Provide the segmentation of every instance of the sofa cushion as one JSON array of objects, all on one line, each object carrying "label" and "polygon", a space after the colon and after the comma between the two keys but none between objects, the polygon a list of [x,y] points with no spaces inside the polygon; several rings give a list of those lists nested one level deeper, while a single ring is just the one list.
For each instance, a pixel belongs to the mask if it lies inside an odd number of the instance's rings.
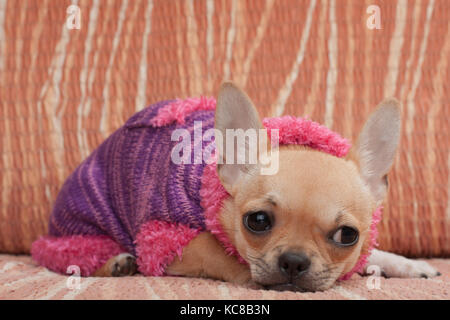
[{"label": "sofa cushion", "polygon": [[[157,1],[152,8],[147,1],[111,2],[80,1],[81,29],[66,29],[66,1],[56,1],[47,6],[28,1],[7,1],[5,8],[0,8],[0,161],[0,252],[20,253],[29,251],[31,242],[47,232],[47,222],[58,191],[69,174],[110,134],[138,110],[156,101],[202,95],[214,96],[222,80],[229,77],[246,90],[264,116],[291,115],[309,117],[354,141],[368,115],[384,97],[396,96],[403,105],[403,130],[399,152],[389,178],[390,191],[380,227],[380,248],[412,256],[450,256],[450,167],[449,74],[450,36],[446,36],[449,7],[447,0],[408,2],[382,1],[378,4],[382,13],[382,29],[366,28],[367,4],[358,0],[341,2],[334,7],[328,2],[263,1],[253,0],[238,2],[222,1],[211,8],[201,1]],[[331,20],[332,13],[340,19]]]},{"label": "sofa cushion", "polygon": [[[307,293],[282,292],[267,290],[255,290],[219,281],[179,277],[145,277],[138,275],[133,277],[107,278],[92,277],[88,278],[80,278],[80,286],[78,290],[68,276],[56,274],[36,265],[29,256],[0,255],[0,299],[197,299],[201,300],[218,299],[365,299],[450,299],[450,260],[434,259],[428,261],[441,272],[442,276],[431,279],[399,279],[371,278],[354,275],[351,279],[339,283],[332,288],[323,292]],[[379,289],[376,289],[376,283],[379,279]],[[68,280],[71,285],[72,290],[67,286]]]}]

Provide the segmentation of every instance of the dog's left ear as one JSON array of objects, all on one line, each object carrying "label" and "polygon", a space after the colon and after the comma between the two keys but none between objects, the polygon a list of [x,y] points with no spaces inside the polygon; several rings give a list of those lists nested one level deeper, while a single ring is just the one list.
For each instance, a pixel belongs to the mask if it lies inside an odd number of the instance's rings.
[{"label": "dog's left ear", "polygon": [[401,120],[401,114],[399,102],[394,99],[388,99],[383,101],[371,115],[365,124],[356,143],[351,150],[347,158],[353,161],[358,165],[360,173],[364,181],[368,186],[378,206],[384,199],[386,195],[388,185],[387,174],[393,163],[395,154],[400,140]]},{"label": "dog's left ear", "polygon": [[[215,129],[221,133],[222,137],[222,144],[220,145],[216,136],[216,144],[222,163],[218,163],[217,169],[220,180],[227,191],[232,194],[234,187],[242,177],[259,167],[258,161],[260,148],[253,150],[250,149],[263,141],[267,141],[267,133],[264,140],[260,139],[263,137],[257,135],[260,129],[264,128],[257,112],[251,100],[245,92],[240,89],[232,82],[225,82],[221,86],[218,96],[215,117]],[[237,154],[250,156],[253,151],[257,152],[255,162],[238,163],[237,159]],[[247,141],[241,145],[235,140],[235,136],[228,131],[228,129],[242,135]],[[250,136],[254,137],[252,145]]]}]

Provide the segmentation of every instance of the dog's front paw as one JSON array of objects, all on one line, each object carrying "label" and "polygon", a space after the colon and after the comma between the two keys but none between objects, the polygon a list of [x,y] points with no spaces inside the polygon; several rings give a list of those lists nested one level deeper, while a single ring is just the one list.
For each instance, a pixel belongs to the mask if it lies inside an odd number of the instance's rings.
[{"label": "dog's front paw", "polygon": [[374,265],[379,267],[382,275],[388,278],[394,277],[401,278],[429,278],[441,275],[438,271],[425,261],[414,260],[390,253],[377,250],[374,250],[373,254],[371,255],[369,265]]},{"label": "dog's front paw", "polygon": [[110,277],[131,276],[137,272],[137,267],[136,258],[130,254],[126,253],[122,253],[109,259],[104,265],[93,274],[94,276],[105,277]]},{"label": "dog's front paw", "polygon": [[111,264],[111,276],[118,277],[123,276],[127,276],[135,274],[137,270],[136,258],[130,254],[126,253],[122,253],[112,259],[116,260]]}]

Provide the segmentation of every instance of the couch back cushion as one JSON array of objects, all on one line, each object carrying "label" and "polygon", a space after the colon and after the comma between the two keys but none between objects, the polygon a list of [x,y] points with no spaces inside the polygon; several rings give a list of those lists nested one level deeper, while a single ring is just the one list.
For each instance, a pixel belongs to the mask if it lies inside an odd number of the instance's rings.
[{"label": "couch back cushion", "polygon": [[403,116],[401,145],[390,177],[390,192],[380,228],[380,247],[384,249],[413,256],[450,255],[450,199],[449,195],[450,139],[449,106],[450,38],[448,26],[449,3],[444,0],[409,3],[378,0],[381,16],[381,29],[368,28],[367,4],[360,1],[333,2],[237,1],[221,1],[155,1],[152,6],[148,1],[83,1],[79,3],[81,22],[81,29],[67,29],[66,19],[74,17],[65,12],[71,1],[54,1],[46,5],[38,1],[9,1],[0,3],[0,251],[14,253],[27,252],[32,241],[47,232],[47,223],[54,200],[64,180],[84,158],[136,111],[159,100],[203,95],[214,96],[222,80],[231,78],[249,93],[263,116],[293,115],[308,117],[354,141],[368,115],[383,98],[394,95],[402,102]]}]

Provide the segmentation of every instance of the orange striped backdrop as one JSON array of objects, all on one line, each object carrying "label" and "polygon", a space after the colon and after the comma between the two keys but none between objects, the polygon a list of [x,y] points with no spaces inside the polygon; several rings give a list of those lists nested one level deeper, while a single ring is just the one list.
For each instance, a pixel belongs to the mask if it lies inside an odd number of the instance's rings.
[{"label": "orange striped backdrop", "polygon": [[[0,0],[0,252],[26,252],[35,238],[46,232],[46,224],[54,199],[65,178],[99,143],[136,111],[161,99],[215,94],[222,79],[233,79],[245,89],[265,116],[287,114],[310,117],[354,140],[368,114],[383,97],[394,96],[401,100],[404,115],[401,148],[390,180],[391,188],[381,228],[381,248],[411,255],[450,255],[450,105],[450,2],[445,0],[356,1],[330,0],[295,1],[291,0],[185,0]],[[81,30],[66,28],[67,8],[72,2],[81,8]],[[374,4],[380,7],[381,29],[369,29],[366,24],[370,15],[365,9]]]}]

